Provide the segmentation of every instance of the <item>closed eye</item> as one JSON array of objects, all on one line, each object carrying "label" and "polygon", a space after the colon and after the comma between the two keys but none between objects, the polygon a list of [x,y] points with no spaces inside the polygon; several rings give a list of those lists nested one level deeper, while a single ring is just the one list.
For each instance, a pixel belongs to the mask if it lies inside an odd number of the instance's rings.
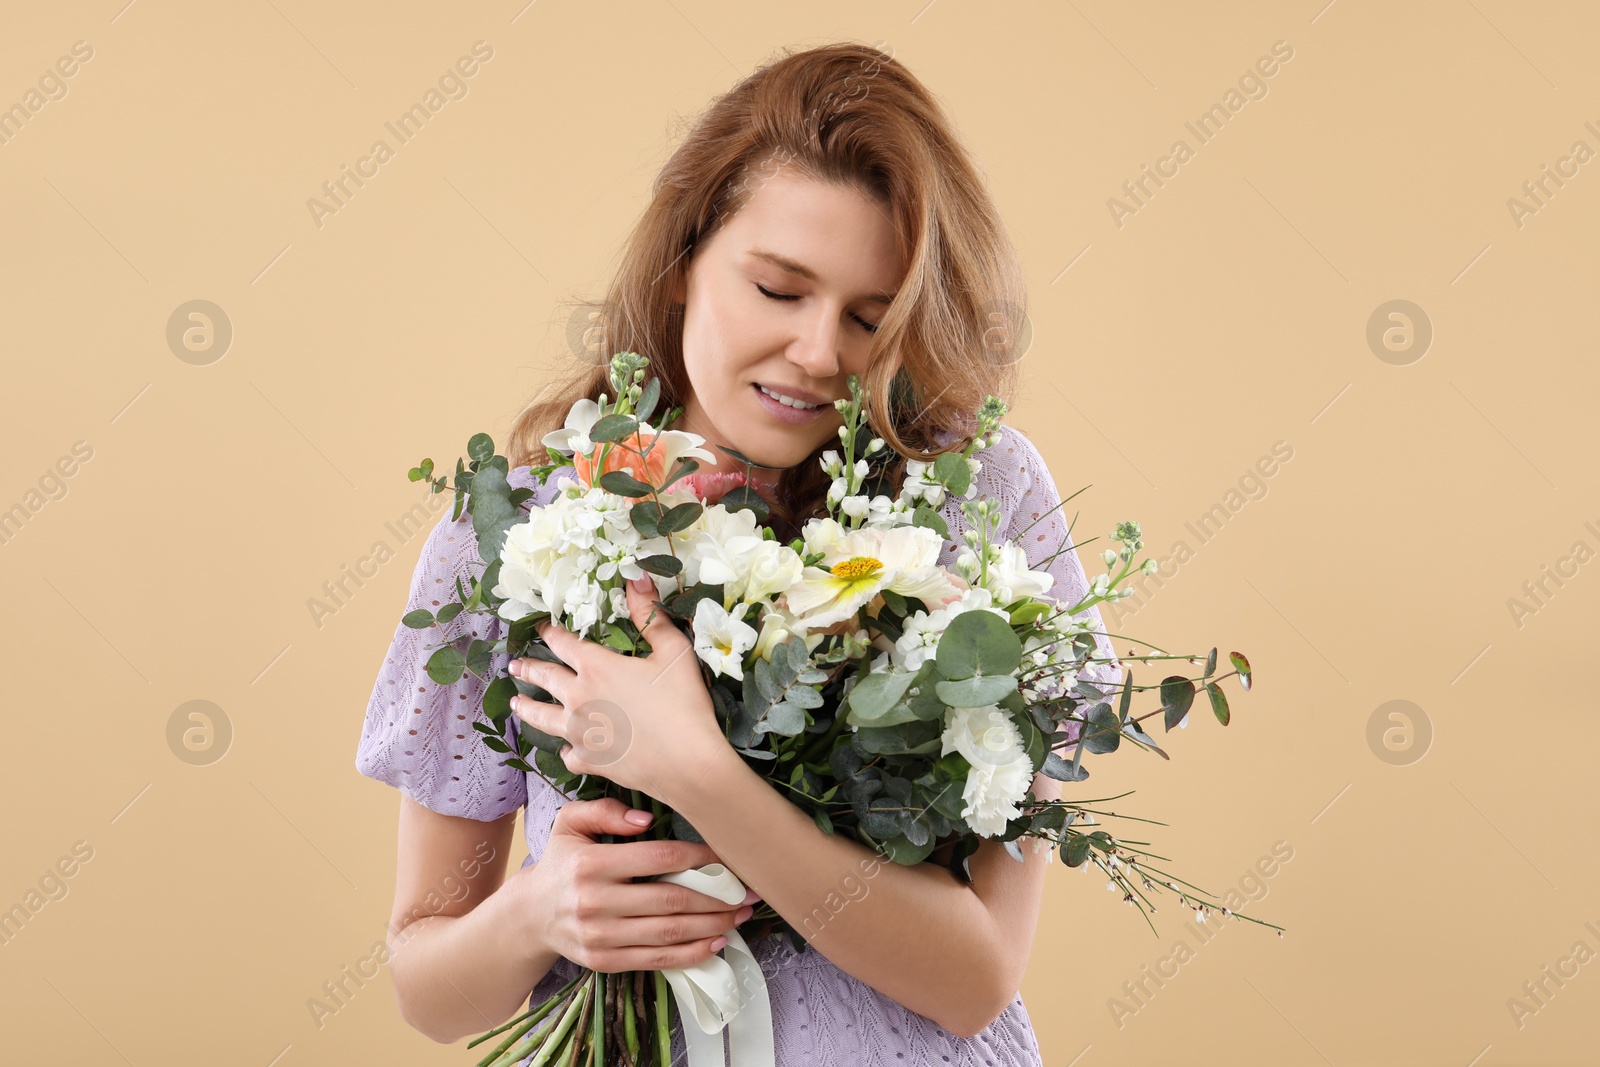
[{"label": "closed eye", "polygon": [[[790,301],[801,299],[797,294],[784,294],[771,291],[758,283],[755,283],[757,289],[766,297],[773,300]],[[877,332],[878,326],[854,315],[851,317],[870,334]]]}]

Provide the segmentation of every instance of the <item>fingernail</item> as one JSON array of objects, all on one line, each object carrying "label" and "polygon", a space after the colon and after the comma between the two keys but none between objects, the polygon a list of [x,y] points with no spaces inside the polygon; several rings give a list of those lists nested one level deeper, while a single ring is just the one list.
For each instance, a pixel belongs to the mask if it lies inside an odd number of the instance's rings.
[{"label": "fingernail", "polygon": [[743,903],[747,905],[752,905],[762,900],[762,897],[752,888],[747,888],[747,892],[745,897]]},{"label": "fingernail", "polygon": [[736,914],[736,925],[741,924],[750,918],[753,913],[753,907],[749,906],[743,906]]},{"label": "fingernail", "polygon": [[513,659],[508,665],[508,672],[514,677],[520,678],[521,669],[520,660]]},{"label": "fingernail", "polygon": [[648,576],[643,575],[633,581],[633,585],[636,590],[640,592],[647,592],[652,588],[652,583]]},{"label": "fingernail", "polygon": [[710,948],[713,953],[720,951],[728,942],[727,936],[718,936],[711,944]]},{"label": "fingernail", "polygon": [[651,812],[638,809],[631,809],[624,814],[625,820],[635,825],[646,826],[653,820],[653,816]]}]

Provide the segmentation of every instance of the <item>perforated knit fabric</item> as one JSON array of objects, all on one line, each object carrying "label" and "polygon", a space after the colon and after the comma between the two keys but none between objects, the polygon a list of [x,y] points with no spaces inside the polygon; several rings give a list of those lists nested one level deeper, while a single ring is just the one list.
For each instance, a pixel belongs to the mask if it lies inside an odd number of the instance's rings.
[{"label": "perforated knit fabric", "polygon": [[[425,672],[426,646],[438,637],[399,625],[373,691],[355,763],[362,774],[390,784],[420,804],[444,814],[489,821],[523,806],[528,866],[540,860],[557,812],[567,800],[540,777],[509,771],[470,726],[479,712],[484,683],[470,675],[445,688],[435,685]],[[749,943],[767,979],[774,1026],[777,1067],[823,1064],[925,1067],[1040,1067],[1041,1061],[1031,1021],[1019,993],[987,1030],[971,1038],[960,1038],[841,970],[812,947],[797,952],[785,936],[770,936]],[[1087,595],[1087,579],[1068,537],[1068,518],[1061,513],[1057,488],[1037,449],[1019,430],[1003,424],[1001,443],[982,452],[977,494],[998,499],[1005,510],[1007,540],[1033,523],[1020,540],[1031,566],[1047,568],[1055,579],[1049,597],[1069,606]],[[447,511],[428,538],[414,575],[407,611],[450,603],[456,575],[465,583],[482,572],[469,515],[452,524]],[[939,562],[949,567],[962,547],[966,522],[957,500],[947,500],[941,510],[951,533]],[[547,999],[580,970],[562,957],[531,993],[533,1004]],[[548,502],[561,471],[539,488],[525,467],[511,471],[510,484],[535,488],[532,506]],[[1121,667],[1109,662],[1088,666],[1078,677],[1112,687],[1120,681]],[[502,619],[474,615],[476,635],[491,642],[502,635]],[[682,1033],[674,1030],[673,1064],[687,1062]],[[1096,638],[1102,657],[1114,660],[1109,638]],[[504,655],[491,659],[490,678],[504,671]],[[1097,608],[1084,614],[1102,632]]]}]

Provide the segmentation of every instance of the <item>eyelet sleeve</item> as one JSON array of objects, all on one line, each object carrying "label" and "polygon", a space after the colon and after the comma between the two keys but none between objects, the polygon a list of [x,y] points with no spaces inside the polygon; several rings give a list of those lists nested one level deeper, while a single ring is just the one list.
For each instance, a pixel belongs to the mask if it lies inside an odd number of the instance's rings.
[{"label": "eyelet sleeve", "polygon": [[[975,454],[982,467],[976,479],[972,498],[987,497],[1000,502],[1006,527],[998,537],[1017,544],[1024,552],[1030,568],[1049,572],[1054,580],[1045,597],[1067,608],[1089,595],[1088,580],[1074,544],[1055,481],[1039,451],[1021,430],[1002,422],[1000,442]],[[1097,652],[1075,677],[1110,693],[1120,686],[1123,674],[1097,605],[1070,617],[1088,624],[1095,633]],[[951,534],[940,563],[949,566],[964,547],[962,537],[968,526],[958,500],[949,500],[942,510]],[[1080,726],[1075,722],[1067,728],[1067,737],[1076,741]]]},{"label": "eyelet sleeve", "polygon": [[[438,626],[417,630],[398,622],[370,697],[356,759],[358,773],[395,787],[403,794],[437,813],[492,822],[526,805],[527,775],[503,765],[507,755],[491,751],[472,723],[488,721],[480,708],[488,681],[504,673],[508,658],[503,652],[492,656],[484,679],[463,670],[461,678],[443,686],[434,682],[424,667],[444,636]],[[470,516],[466,511],[454,522],[448,506],[424,542],[403,614],[421,608],[434,612],[458,599],[456,579],[466,588],[484,570]],[[449,634],[467,634],[492,643],[504,635],[505,622],[495,615],[464,612],[444,628]],[[512,471],[508,482],[536,489],[531,502],[538,506],[551,491],[537,486],[524,466]],[[502,737],[512,743],[517,719],[509,719]]]}]

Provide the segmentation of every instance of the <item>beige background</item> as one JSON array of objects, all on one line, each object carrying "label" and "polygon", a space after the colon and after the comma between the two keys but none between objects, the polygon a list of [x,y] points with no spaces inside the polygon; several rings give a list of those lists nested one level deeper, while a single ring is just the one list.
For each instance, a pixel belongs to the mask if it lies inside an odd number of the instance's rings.
[{"label": "beige background", "polygon": [[[391,901],[397,796],[352,769],[364,707],[420,547],[386,528],[422,496],[404,472],[425,454],[448,466],[476,429],[496,433],[566,356],[565,299],[595,294],[685,118],[783,45],[882,41],[941,97],[983,165],[1033,281],[1029,388],[1012,419],[1039,444],[1064,494],[1081,487],[1080,539],[1136,517],[1159,556],[1190,546],[1120,629],[1177,649],[1243,649],[1260,675],[1226,730],[1205,716],[1170,737],[1171,764],[1146,754],[1092,763],[1094,796],[1136,788],[1120,810],[1168,822],[1144,835],[1180,875],[1221,894],[1279,843],[1292,851],[1248,910],[1289,934],[1238,923],[1201,948],[1174,906],[1155,915],[1159,937],[1091,877],[1054,867],[1025,993],[1049,1064],[1575,1064],[1592,1062],[1600,987],[1593,652],[1600,606],[1600,480],[1593,471],[1599,162],[1589,162],[1520,226],[1506,203],[1600,128],[1593,6],[1472,2],[1008,5],[641,3],[342,4],[109,1],[10,7],[0,39],[0,106],[18,102],[78,40],[94,54],[0,151],[6,380],[0,508],[24,507],[0,554],[7,589],[8,734],[0,908],[22,902],[79,841],[93,856],[0,952],[8,1058],[95,1064],[469,1063],[466,1048],[436,1046],[401,1023],[384,973],[318,1028],[306,1003],[381,940]],[[494,55],[429,125],[319,228],[305,204],[480,39]],[[170,316],[203,298],[232,322],[231,346],[208,366],[179,360],[165,338]],[[224,759],[199,767],[177,759],[167,723],[191,699],[214,702],[232,728]],[[1209,144],[1184,130],[1280,40],[1294,53]],[[1381,360],[1366,340],[1369,316],[1389,300],[1411,300],[1433,325],[1431,347]],[[1119,228],[1106,203],[1182,137],[1195,156]],[[1204,545],[1187,530],[1281,441],[1294,452]],[[382,541],[395,555],[320,624],[308,605]],[[1369,721],[1391,699],[1413,702],[1411,748],[1369,743]],[[1548,966],[1578,971],[1520,1023],[1507,1003]],[[1142,1004],[1123,992],[1183,940],[1193,955]],[[1519,624],[1507,603],[1549,566],[1571,576]]]}]

